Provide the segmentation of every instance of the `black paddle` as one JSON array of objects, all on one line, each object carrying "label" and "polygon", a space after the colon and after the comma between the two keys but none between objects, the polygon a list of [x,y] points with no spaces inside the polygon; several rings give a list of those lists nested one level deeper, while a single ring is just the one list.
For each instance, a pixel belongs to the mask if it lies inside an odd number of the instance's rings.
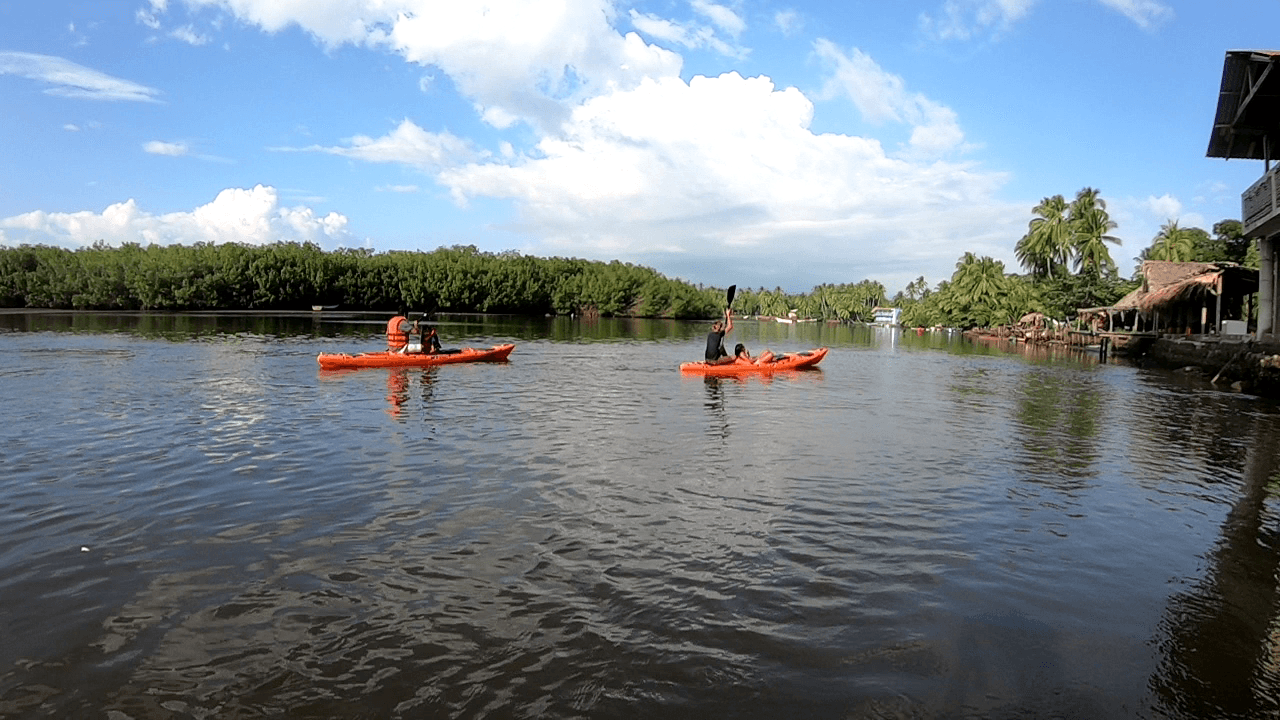
[{"label": "black paddle", "polygon": [[734,285],[730,285],[726,293],[726,317],[731,311],[732,304],[736,293],[736,284]]}]

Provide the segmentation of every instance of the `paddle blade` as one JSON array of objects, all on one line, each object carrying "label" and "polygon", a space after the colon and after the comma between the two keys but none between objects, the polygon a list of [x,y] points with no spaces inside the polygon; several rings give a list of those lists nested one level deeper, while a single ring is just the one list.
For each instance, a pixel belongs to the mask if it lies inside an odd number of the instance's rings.
[{"label": "paddle blade", "polygon": [[727,306],[731,307],[736,293],[736,284],[734,285],[730,285],[727,291],[726,298]]}]

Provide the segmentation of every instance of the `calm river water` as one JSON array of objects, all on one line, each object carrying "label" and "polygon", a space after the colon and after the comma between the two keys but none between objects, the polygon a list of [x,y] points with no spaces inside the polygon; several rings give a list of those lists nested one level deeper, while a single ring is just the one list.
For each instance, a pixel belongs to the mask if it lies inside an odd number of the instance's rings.
[{"label": "calm river water", "polygon": [[317,352],[379,349],[385,316],[336,313],[280,315],[130,315],[6,312],[0,324],[0,717],[151,718],[1194,718],[1275,716],[1280,710],[1279,507],[1280,407],[1267,400],[1216,390],[1202,378],[1066,355],[1006,353],[943,334],[741,321],[729,340],[760,350],[833,349],[818,371],[736,381],[682,377],[676,365],[700,355],[706,323],[454,317],[439,324],[445,346],[519,343],[509,362],[412,370],[319,371]]}]

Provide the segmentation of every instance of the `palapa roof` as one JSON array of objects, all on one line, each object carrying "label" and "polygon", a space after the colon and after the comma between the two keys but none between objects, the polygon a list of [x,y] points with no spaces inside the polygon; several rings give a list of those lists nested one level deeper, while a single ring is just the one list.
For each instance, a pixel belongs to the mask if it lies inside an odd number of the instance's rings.
[{"label": "palapa roof", "polygon": [[1258,281],[1257,271],[1229,262],[1204,263],[1195,262],[1145,261],[1142,266],[1143,284],[1113,305],[1112,310],[1136,310],[1147,312],[1218,288],[1221,280],[1228,277],[1240,292],[1252,292],[1257,289]]},{"label": "palapa roof", "polygon": [[1030,312],[1021,317],[1019,321],[1019,325],[1030,326],[1037,326],[1044,324],[1046,316],[1042,313],[1038,312]]}]

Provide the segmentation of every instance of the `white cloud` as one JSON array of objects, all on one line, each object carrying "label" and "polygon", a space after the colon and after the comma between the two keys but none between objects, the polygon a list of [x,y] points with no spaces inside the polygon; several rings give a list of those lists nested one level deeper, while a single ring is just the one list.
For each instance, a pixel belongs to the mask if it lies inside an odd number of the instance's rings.
[{"label": "white cloud", "polygon": [[954,111],[919,94],[907,92],[903,79],[884,70],[869,56],[856,48],[847,54],[830,41],[821,38],[815,44],[815,51],[831,73],[823,92],[825,97],[848,96],[865,119],[874,123],[890,121],[910,125],[912,129],[908,152],[925,156],[938,157],[963,146],[963,136]]},{"label": "white cloud", "polygon": [[[708,26],[696,23],[678,23],[672,20],[651,14],[641,13],[633,9],[630,12],[632,24],[639,32],[652,38],[691,49],[708,48],[724,56],[738,58],[745,57],[747,53],[745,49],[733,46],[718,37],[715,30]],[[710,7],[719,8],[732,13],[722,6],[715,5]]]},{"label": "white cloud", "polygon": [[798,32],[802,29],[803,21],[799,13],[794,10],[783,10],[775,13],[774,22],[777,28],[785,35],[789,36]]},{"label": "white cloud", "polygon": [[999,35],[1024,17],[1037,0],[946,0],[937,14],[922,13],[920,20],[922,28],[927,35],[943,40],[970,40],[976,35],[988,33]]},{"label": "white cloud", "polygon": [[151,141],[143,144],[143,150],[148,153],[153,154],[169,156],[183,156],[189,154],[189,147],[184,143],[173,143],[158,141]]},{"label": "white cloud", "polygon": [[211,41],[208,36],[198,33],[191,25],[187,25],[170,31],[169,36],[194,46],[201,46],[206,44]]},{"label": "white cloud", "polygon": [[82,66],[60,57],[31,53],[11,51],[0,51],[0,75],[14,75],[53,85],[44,92],[50,94],[74,98],[111,101],[157,102],[159,91],[137,83],[113,77],[101,72]]},{"label": "white cloud", "polygon": [[716,26],[736,38],[746,29],[746,22],[734,11],[726,6],[704,0],[691,0],[691,6],[694,11],[710,20]]},{"label": "white cloud", "polygon": [[[334,147],[312,146],[301,150],[326,153],[374,163],[400,163],[429,171],[470,161],[481,155],[468,141],[446,132],[438,133],[428,132],[406,118],[391,132],[377,139],[362,135],[351,138],[347,146]],[[274,148],[280,151],[297,150],[292,148]]]},{"label": "white cloud", "polygon": [[1147,211],[1155,218],[1161,218],[1165,221],[1178,218],[1182,211],[1182,202],[1171,196],[1167,194],[1158,197],[1150,196],[1145,200],[1144,205]]},{"label": "white cloud", "polygon": [[[936,13],[921,13],[920,25],[925,34],[937,39],[967,41],[983,35],[999,36],[1025,17],[1038,0],[946,0]],[[1159,0],[1097,0],[1103,5],[1120,13],[1144,30],[1149,30],[1173,18],[1174,11]]]},{"label": "white cloud", "polygon": [[731,74],[713,78],[647,80],[634,90],[591,99],[575,110],[562,138],[543,138],[537,153],[508,163],[491,160],[446,170],[439,177],[461,203],[474,196],[514,199],[525,227],[536,227],[547,240],[545,251],[646,262],[660,256],[664,267],[703,263],[723,267],[729,258],[748,265],[755,278],[779,270],[777,260],[764,261],[784,245],[797,264],[821,261],[827,269],[846,268],[849,278],[863,279],[856,268],[874,263],[900,267],[904,284],[927,267],[947,275],[964,249],[990,255],[1007,252],[1021,232],[1020,219],[1026,208],[1012,209],[991,199],[1005,178],[957,164],[912,162],[889,157],[874,139],[811,132],[812,103],[794,87],[778,91],[767,78],[746,78]]},{"label": "white cloud", "polygon": [[275,188],[259,185],[251,189],[231,188],[221,191],[213,201],[191,211],[156,215],[140,209],[134,199],[111,205],[102,212],[51,213],[36,211],[0,220],[0,227],[7,231],[3,238],[6,243],[39,243],[73,247],[89,246],[100,239],[114,246],[128,242],[143,244],[190,244],[198,242],[264,244],[281,241],[310,242],[332,246],[350,243],[346,216],[333,212],[321,217],[308,207],[281,207]]},{"label": "white cloud", "polygon": [[621,35],[611,26],[616,13],[612,0],[499,0],[441,3],[430,0],[319,0],[312,2],[281,2],[277,0],[187,0],[188,5],[216,7],[271,33],[295,24],[329,47],[345,44],[390,48],[412,63],[435,67],[445,72],[486,121],[502,128],[520,119],[540,129],[555,129],[575,103],[615,87],[625,89],[635,87],[642,77],[678,76],[681,63],[679,55],[642,41],[636,34]]},{"label": "white cloud", "polygon": [[80,131],[80,127],[72,123],[68,123],[63,125],[63,129],[72,132],[76,132]]},{"label": "white cloud", "polygon": [[159,20],[155,14],[140,7],[135,13],[135,18],[137,22],[153,30],[159,30],[161,26]]},{"label": "white cloud", "polygon": [[1099,0],[1102,4],[1119,12],[1145,30],[1152,29],[1158,25],[1171,20],[1175,14],[1171,8],[1156,0]]},{"label": "white cloud", "polygon": [[419,185],[383,185],[375,188],[376,191],[381,192],[406,193],[416,193],[420,191]]}]

